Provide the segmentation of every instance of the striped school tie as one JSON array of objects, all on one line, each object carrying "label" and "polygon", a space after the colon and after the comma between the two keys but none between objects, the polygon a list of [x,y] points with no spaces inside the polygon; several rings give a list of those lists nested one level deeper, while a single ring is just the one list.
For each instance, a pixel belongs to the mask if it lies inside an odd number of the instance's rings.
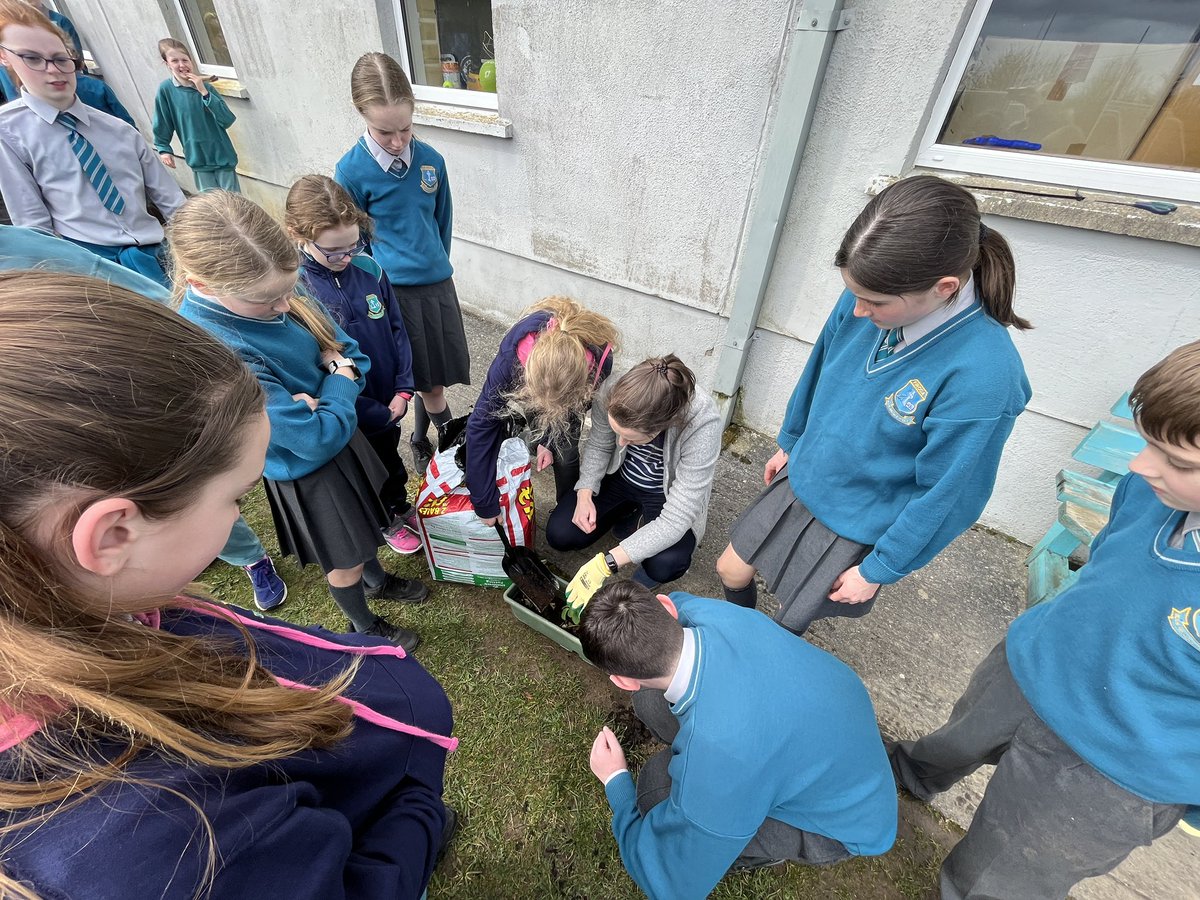
[{"label": "striped school tie", "polygon": [[885,335],[877,352],[875,358],[876,362],[882,361],[894,353],[898,344],[903,340],[903,328],[895,328],[889,330]]},{"label": "striped school tie", "polygon": [[68,139],[72,149],[79,160],[82,170],[95,190],[105,208],[116,215],[121,215],[125,207],[125,201],[109,175],[108,171],[100,155],[90,141],[78,131],[78,119],[70,113],[60,112],[55,120],[69,130]]}]

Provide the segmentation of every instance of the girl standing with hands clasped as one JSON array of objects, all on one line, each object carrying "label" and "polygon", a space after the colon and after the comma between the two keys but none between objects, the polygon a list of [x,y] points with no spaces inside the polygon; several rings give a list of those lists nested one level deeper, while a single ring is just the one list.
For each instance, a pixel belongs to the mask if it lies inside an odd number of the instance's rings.
[{"label": "girl standing with hands clasped", "polygon": [[385,573],[376,556],[388,520],[378,492],[388,475],[358,428],[354,405],[371,363],[351,338],[331,321],[318,302],[296,295],[300,257],[296,245],[267,213],[242,195],[212,190],[190,198],[172,223],[170,237],[180,314],[217,335],[243,358],[265,388],[271,431],[264,475],[267,495],[283,555],[296,555],[301,565],[320,564],[334,598],[357,632],[382,636],[410,651],[420,642],[417,634],[373,614],[366,598],[421,602],[429,595],[423,583]]},{"label": "girl standing with hands clasped", "polygon": [[778,439],[779,449],[764,469],[768,486],[732,526],[730,543],[716,564],[730,602],[756,606],[755,572],[760,572],[781,603],[776,621],[801,634],[819,617],[866,615],[881,585],[894,583],[922,566],[977,520],[991,494],[1004,444],[1032,392],[1007,327],[1032,327],[1013,311],[1015,264],[1006,239],[982,223],[976,201],[966,189],[932,176],[917,176],[894,184],[871,200],[846,233],[834,259],[847,286],[820,334],[790,402]]},{"label": "girl standing with hands clasped", "polygon": [[449,257],[452,232],[452,199],[443,157],[428,144],[412,136],[414,99],[410,81],[398,63],[386,54],[375,52],[362,55],[351,72],[352,102],[366,124],[365,133],[337,164],[334,177],[377,225],[372,250],[393,286],[412,348],[412,365],[417,395],[411,440],[416,467],[422,475],[434,449],[426,434],[431,420],[440,430],[452,417],[444,393],[445,385],[470,384],[469,354]]},{"label": "girl standing with hands clasped", "polygon": [[557,550],[575,550],[593,545],[611,530],[619,541],[610,552],[599,554],[583,566],[567,590],[573,606],[582,606],[606,578],[628,564],[637,566],[631,578],[650,589],[679,578],[688,570],[695,548],[704,533],[714,471],[721,447],[721,423],[714,401],[706,392],[696,392],[693,372],[674,354],[642,361],[597,395],[592,408],[592,426],[584,447],[581,471],[575,495],[563,497],[546,524],[547,542]]},{"label": "girl standing with hands clasped", "polygon": [[326,176],[308,174],[297,181],[288,192],[285,217],[286,226],[293,239],[299,242],[302,258],[301,280],[372,362],[355,404],[359,426],[389,474],[379,494],[391,521],[383,536],[390,549],[407,556],[422,548],[417,534],[416,513],[407,496],[408,475],[398,451],[400,423],[413,396],[412,355],[408,335],[390,285],[381,267],[364,252],[372,227],[371,219],[355,205],[345,189]]},{"label": "girl standing with hands clasped", "polygon": [[590,404],[593,393],[611,373],[617,333],[611,321],[566,297],[547,297],[533,306],[505,335],[466,426],[466,479],[475,513],[489,525],[497,521],[500,511],[495,468],[502,442],[511,433],[531,428],[537,442],[535,467],[537,471],[553,466],[558,501],[574,490],[579,474],[579,440],[582,424],[581,416]]},{"label": "girl standing with hands clasped", "polygon": [[300,898],[419,897],[457,820],[442,800],[445,754],[452,749],[450,704],[438,683],[413,659],[381,639],[297,628],[213,603],[188,586],[225,543],[243,496],[260,478],[270,438],[262,388],[247,367],[219,341],[162,305],[101,281],[41,271],[0,274],[0,351],[29,365],[0,371],[0,517],[3,701],[0,705],[0,894],[6,897],[246,897],[264,893]]}]

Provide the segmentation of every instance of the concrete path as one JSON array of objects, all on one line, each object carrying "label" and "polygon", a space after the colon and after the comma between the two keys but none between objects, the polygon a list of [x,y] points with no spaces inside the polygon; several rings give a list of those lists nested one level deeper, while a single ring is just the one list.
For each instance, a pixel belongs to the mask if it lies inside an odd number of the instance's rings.
[{"label": "concrete path", "polygon": [[[810,629],[809,639],[839,656],[859,673],[870,690],[883,731],[901,738],[916,737],[942,724],[977,664],[1003,636],[1009,622],[1024,608],[1025,572],[1023,562],[1029,547],[978,527],[959,538],[926,568],[884,591],[871,614],[862,620],[822,620]],[[714,561],[725,545],[731,522],[762,485],[763,464],[776,449],[772,438],[742,430],[722,454],[715,479],[706,540],[697,551],[689,574],[670,587],[705,596],[722,596]],[[1200,842],[1176,830],[1150,847],[1140,849],[1111,874],[1081,883],[1071,894],[1080,900],[1189,900],[1200,897]],[[455,412],[468,412],[506,327],[483,314],[466,315],[475,387],[456,387],[449,392]],[[966,828],[986,785],[988,770],[981,771],[935,801],[936,810]],[[555,499],[550,471],[534,478],[538,519],[543,524]],[[540,547],[564,571],[574,571],[590,554],[554,554],[541,539]]]}]

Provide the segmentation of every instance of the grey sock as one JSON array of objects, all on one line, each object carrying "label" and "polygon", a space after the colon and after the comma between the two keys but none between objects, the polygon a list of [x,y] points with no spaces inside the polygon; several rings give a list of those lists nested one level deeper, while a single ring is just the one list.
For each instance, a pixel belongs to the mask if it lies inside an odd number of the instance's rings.
[{"label": "grey sock", "polygon": [[352,623],[356,631],[364,632],[374,625],[377,617],[371,611],[367,605],[363,581],[360,580],[353,585],[346,587],[340,587],[329,586],[330,592],[335,602]]},{"label": "grey sock", "polygon": [[435,413],[428,413],[429,418],[439,430],[445,426],[453,418],[453,414],[448,404],[441,412]]},{"label": "grey sock", "polygon": [[746,608],[754,609],[757,605],[757,587],[756,582],[753,578],[749,584],[741,588],[732,588],[728,586],[724,586],[724,591],[727,601]]},{"label": "grey sock", "polygon": [[421,441],[426,439],[430,420],[421,397],[419,393],[414,396],[412,403],[414,414],[413,426],[409,441]]},{"label": "grey sock", "polygon": [[364,585],[369,589],[373,589],[378,587],[383,584],[387,576],[377,557],[364,564],[362,579]]}]

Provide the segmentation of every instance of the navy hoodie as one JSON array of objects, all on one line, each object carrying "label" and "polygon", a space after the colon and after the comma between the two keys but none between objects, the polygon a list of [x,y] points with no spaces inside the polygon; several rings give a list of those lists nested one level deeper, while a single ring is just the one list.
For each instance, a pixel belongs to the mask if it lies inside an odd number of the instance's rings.
[{"label": "navy hoodie", "polygon": [[[496,465],[501,444],[507,435],[511,414],[507,409],[505,395],[516,387],[524,369],[518,355],[518,344],[530,334],[542,332],[553,315],[547,311],[537,311],[522,318],[507,332],[490,367],[483,387],[466,426],[466,476],[473,506],[478,516],[485,518],[499,515],[499,495],[496,485]],[[599,373],[595,375],[595,387],[599,386],[612,372],[612,354],[603,348],[589,347],[593,362],[601,360]]]},{"label": "navy hoodie", "polygon": [[[82,802],[56,812],[49,820],[2,836],[0,846],[6,872],[48,898],[165,898],[191,900],[201,885],[208,854],[204,829],[188,800],[198,804],[213,827],[217,860],[209,897],[265,900],[376,900],[420,897],[430,879],[447,817],[442,799],[445,756],[454,745],[450,705],[440,685],[412,658],[378,638],[295,628],[281,621],[238,614],[254,635],[260,662],[285,685],[317,685],[339,674],[356,655],[361,666],[346,693],[357,713],[351,735],[329,749],[307,751],[267,764],[232,770],[183,765],[158,753],[144,752],[128,769],[142,783],[110,785]],[[176,634],[212,636],[241,646],[240,632],[224,616],[240,612],[202,605],[218,614],[174,610],[163,613],[161,627]],[[13,752],[4,752],[0,762],[12,778]],[[4,825],[28,817],[28,813],[0,817]]]},{"label": "navy hoodie", "polygon": [[392,423],[388,404],[398,392],[413,394],[412,352],[404,322],[390,283],[380,266],[371,257],[362,255],[354,257],[350,266],[340,272],[334,272],[305,254],[303,258],[302,278],[308,293],[321,301],[337,324],[358,343],[360,349],[371,361],[364,388],[356,400],[356,412],[360,429],[370,437],[390,428],[399,428],[399,421]]}]

